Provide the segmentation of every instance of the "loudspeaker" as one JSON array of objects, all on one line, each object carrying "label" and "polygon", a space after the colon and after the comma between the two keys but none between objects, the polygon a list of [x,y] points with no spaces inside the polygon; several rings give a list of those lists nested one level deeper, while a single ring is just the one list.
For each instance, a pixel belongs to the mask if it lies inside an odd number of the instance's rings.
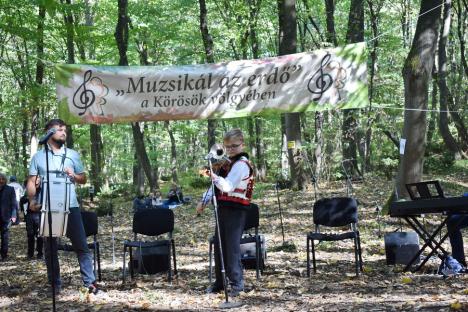
[{"label": "loudspeaker", "polygon": [[[156,273],[168,271],[170,267],[169,258],[168,256],[171,249],[167,246],[155,246],[157,247],[140,248],[142,249],[136,248],[134,250],[132,262],[129,266],[132,265],[135,272],[142,274],[156,274]],[[141,258],[142,262],[141,267],[139,262]],[[141,251],[141,257],[139,256]]]},{"label": "loudspeaker", "polygon": [[[254,236],[248,234],[244,234],[242,238],[240,247],[241,251],[241,261],[245,269],[256,269],[256,245]],[[259,234],[260,238],[260,259],[259,263],[260,265],[258,269],[263,270],[265,265],[264,262],[266,258],[266,246],[265,239],[264,235]]]},{"label": "loudspeaker", "polygon": [[[411,260],[419,251],[419,235],[415,232],[393,232],[391,233],[386,233],[384,236],[385,247],[386,257],[386,261],[387,265],[402,264],[407,265]],[[419,263],[421,259],[417,258],[413,263],[413,265]]]}]

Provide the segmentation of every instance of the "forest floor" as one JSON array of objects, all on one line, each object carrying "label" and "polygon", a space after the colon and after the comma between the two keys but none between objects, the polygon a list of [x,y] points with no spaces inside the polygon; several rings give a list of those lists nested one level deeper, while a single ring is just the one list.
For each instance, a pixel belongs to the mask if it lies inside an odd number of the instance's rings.
[{"label": "forest floor", "polygon": [[[401,266],[386,266],[383,233],[397,230],[402,222],[384,215],[378,218],[377,207],[382,207],[391,192],[393,182],[378,178],[369,177],[362,183],[354,185],[355,196],[359,201],[359,214],[364,266],[364,271],[359,277],[355,277],[353,243],[346,241],[331,244],[323,242],[319,245],[317,253],[318,271],[308,279],[306,275],[306,233],[312,229],[312,208],[314,200],[314,190],[306,192],[279,191],[283,212],[286,240],[295,243],[296,251],[275,251],[283,242],[275,190],[272,185],[259,186],[255,202],[260,205],[261,221],[260,232],[265,235],[267,243],[267,257],[265,270],[259,281],[255,277],[255,270],[247,270],[245,275],[248,291],[236,299],[244,304],[232,311],[448,311],[453,310],[468,311],[468,275],[445,278],[434,273],[441,261],[433,257],[420,273],[404,273]],[[145,310],[216,311],[224,299],[223,295],[209,295],[204,292],[208,284],[208,241],[213,229],[213,217],[208,208],[202,216],[196,217],[193,204],[184,205],[175,209],[176,228],[174,237],[176,243],[178,275],[170,284],[166,274],[139,275],[123,284],[121,278],[123,241],[132,238],[131,227],[132,214],[131,203],[122,201],[115,205],[115,264],[112,257],[111,228],[110,216],[100,217],[100,240],[102,251],[102,287],[105,291],[96,296],[87,294],[82,290],[78,264],[74,253],[60,252],[63,287],[62,293],[57,299],[57,311],[141,311]],[[44,262],[39,260],[27,260],[25,223],[13,227],[11,232],[9,260],[0,264],[0,309],[7,311],[42,311],[51,310],[52,300],[47,296],[46,271]],[[450,195],[459,195],[468,189],[468,177],[466,172],[444,177],[444,186]],[[342,196],[346,194],[345,186],[340,182],[320,186],[318,197]],[[439,218],[428,218],[424,221],[431,226],[436,225]],[[196,197],[201,194],[190,194]]]}]

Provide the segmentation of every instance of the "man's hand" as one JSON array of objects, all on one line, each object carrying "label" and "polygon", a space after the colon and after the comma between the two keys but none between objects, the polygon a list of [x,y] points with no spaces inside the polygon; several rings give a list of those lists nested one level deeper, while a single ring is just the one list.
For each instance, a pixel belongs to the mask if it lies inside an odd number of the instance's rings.
[{"label": "man's hand", "polygon": [[12,223],[15,223],[16,221],[16,217],[13,217],[10,219]]},{"label": "man's hand", "polygon": [[197,213],[198,214],[204,213],[203,212],[205,208],[207,206],[205,205],[201,202],[200,201],[197,205],[196,209]]},{"label": "man's hand", "polygon": [[68,167],[64,168],[64,171],[71,180],[74,180],[74,170],[72,168]]}]

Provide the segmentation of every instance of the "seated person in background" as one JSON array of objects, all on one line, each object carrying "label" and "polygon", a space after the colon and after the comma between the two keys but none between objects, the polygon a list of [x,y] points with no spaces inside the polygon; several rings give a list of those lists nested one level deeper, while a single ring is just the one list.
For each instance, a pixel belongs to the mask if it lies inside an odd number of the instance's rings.
[{"label": "seated person in background", "polygon": [[170,205],[178,205],[183,203],[183,195],[181,189],[176,183],[172,183],[172,184],[167,196],[168,198],[169,199],[165,200],[165,204]]},{"label": "seated person in background", "polygon": [[140,210],[145,209],[147,208],[147,204],[145,199],[144,196],[145,195],[140,194],[135,197],[133,201],[133,213],[134,213]]},{"label": "seated person in background", "polygon": [[152,208],[169,208],[167,207],[163,207],[163,205],[164,205],[161,197],[161,193],[159,189],[158,189],[153,192],[152,191],[146,199],[145,198],[146,205],[147,207]]},{"label": "seated person in background", "polygon": [[451,232],[449,236],[452,252],[452,256],[461,264],[465,267],[467,266],[464,253],[464,248],[463,239],[461,231],[462,228],[468,227],[468,215],[453,214],[449,219],[447,223],[447,231]]}]

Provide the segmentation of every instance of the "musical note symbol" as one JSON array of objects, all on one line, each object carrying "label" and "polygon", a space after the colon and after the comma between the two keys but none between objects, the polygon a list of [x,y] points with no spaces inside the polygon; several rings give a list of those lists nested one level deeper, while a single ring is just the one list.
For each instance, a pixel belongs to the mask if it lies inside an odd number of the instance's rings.
[{"label": "musical note symbol", "polygon": [[83,79],[84,78],[83,82],[75,92],[73,98],[73,104],[76,108],[81,109],[84,111],[78,113],[80,116],[85,114],[87,109],[88,108],[93,104],[94,104],[96,97],[93,91],[89,89],[86,88],[86,84],[91,80],[92,76],[92,72],[93,71],[89,70],[84,73]]},{"label": "musical note symbol", "polygon": [[[307,86],[308,90],[313,94],[319,95],[312,100],[320,100],[324,93],[331,87],[333,83],[333,79],[331,75],[327,73],[324,73],[324,68],[330,63],[331,56],[328,52],[321,60],[320,68],[316,71],[310,79]],[[315,82],[315,86],[313,85]]]}]

